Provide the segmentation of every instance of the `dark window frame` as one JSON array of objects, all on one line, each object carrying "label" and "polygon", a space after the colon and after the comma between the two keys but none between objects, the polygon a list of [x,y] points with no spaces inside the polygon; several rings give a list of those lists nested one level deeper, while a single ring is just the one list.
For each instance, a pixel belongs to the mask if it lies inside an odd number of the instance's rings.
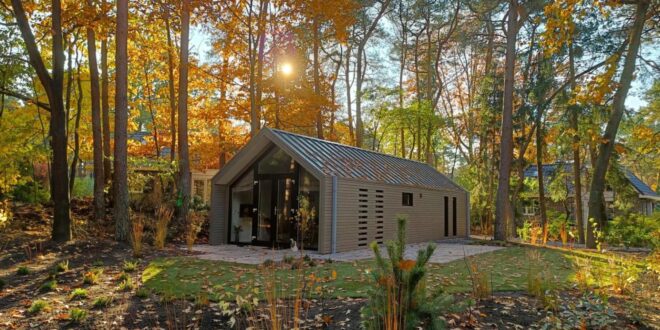
[{"label": "dark window frame", "polygon": [[402,206],[410,206],[410,207],[414,206],[414,202],[413,197],[414,199],[414,195],[413,193],[403,192],[402,195]]},{"label": "dark window frame", "polygon": [[448,237],[449,235],[449,198],[448,196],[444,196],[444,237]]}]

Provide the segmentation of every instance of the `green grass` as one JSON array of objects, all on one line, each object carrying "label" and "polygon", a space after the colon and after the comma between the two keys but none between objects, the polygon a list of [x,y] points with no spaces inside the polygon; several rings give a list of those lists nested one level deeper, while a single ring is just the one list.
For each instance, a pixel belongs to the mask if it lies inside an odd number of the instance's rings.
[{"label": "green grass", "polygon": [[[289,295],[296,287],[297,270],[278,270],[273,273],[253,266],[183,257],[157,258],[149,264],[142,274],[144,286],[160,296],[194,299],[199,292],[208,291],[216,297],[225,293],[240,294],[255,293],[262,294],[266,281],[272,281],[274,275],[279,289]],[[477,264],[480,272],[486,272],[494,291],[523,291],[527,289],[529,267],[545,270],[553,284],[559,287],[565,287],[573,283],[575,272],[574,259],[590,257],[593,268],[601,270],[611,268],[606,258],[597,258],[577,252],[555,249],[516,246],[474,256],[472,260]],[[328,281],[326,293],[334,297],[364,297],[371,278],[368,273],[373,267],[373,260],[355,262],[334,262],[303,270],[306,279],[313,273],[316,277],[329,278],[334,270],[337,274],[336,279]],[[468,267],[465,260],[461,259],[445,264],[430,264],[426,286],[431,289],[441,288],[450,293],[468,292],[472,290]],[[538,251],[540,258],[533,266],[528,253],[534,250]]]}]

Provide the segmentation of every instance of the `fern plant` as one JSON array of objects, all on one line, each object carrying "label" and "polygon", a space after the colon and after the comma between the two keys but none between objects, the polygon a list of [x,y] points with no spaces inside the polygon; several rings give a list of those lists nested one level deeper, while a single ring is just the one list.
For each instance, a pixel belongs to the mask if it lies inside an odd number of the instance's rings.
[{"label": "fern plant", "polygon": [[435,245],[429,245],[424,249],[419,250],[416,260],[405,259],[406,233],[406,225],[407,219],[403,216],[398,216],[398,230],[396,240],[387,242],[386,247],[389,258],[384,258],[377,243],[373,242],[371,246],[376,258],[376,268],[371,274],[374,284],[368,291],[369,301],[361,310],[362,324],[365,329],[411,329],[421,327],[428,329],[435,329],[444,328],[444,321],[440,316],[449,309],[453,302],[452,297],[440,291],[428,296],[425,285],[426,266],[435,249]]}]

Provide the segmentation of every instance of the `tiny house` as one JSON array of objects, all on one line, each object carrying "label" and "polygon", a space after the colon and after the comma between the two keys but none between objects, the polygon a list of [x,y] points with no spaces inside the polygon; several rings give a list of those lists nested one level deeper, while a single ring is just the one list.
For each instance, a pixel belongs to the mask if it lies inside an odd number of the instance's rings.
[{"label": "tiny house", "polygon": [[[320,253],[333,253],[365,248],[373,241],[381,243],[394,238],[396,231],[396,217],[404,214],[408,219],[407,239],[410,243],[469,237],[469,193],[428,164],[270,128],[264,128],[229,161],[211,181],[210,244],[251,244],[285,249],[295,242],[308,250],[316,250]],[[299,207],[303,207],[307,216],[302,216]]]}]

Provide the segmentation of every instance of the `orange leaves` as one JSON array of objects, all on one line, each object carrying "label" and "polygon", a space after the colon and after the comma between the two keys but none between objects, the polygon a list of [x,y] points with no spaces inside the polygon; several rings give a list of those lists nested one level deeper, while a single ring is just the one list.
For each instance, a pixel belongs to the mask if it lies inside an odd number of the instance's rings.
[{"label": "orange leaves", "polygon": [[405,271],[409,271],[415,266],[416,262],[415,260],[406,259],[399,262],[399,268]]}]

